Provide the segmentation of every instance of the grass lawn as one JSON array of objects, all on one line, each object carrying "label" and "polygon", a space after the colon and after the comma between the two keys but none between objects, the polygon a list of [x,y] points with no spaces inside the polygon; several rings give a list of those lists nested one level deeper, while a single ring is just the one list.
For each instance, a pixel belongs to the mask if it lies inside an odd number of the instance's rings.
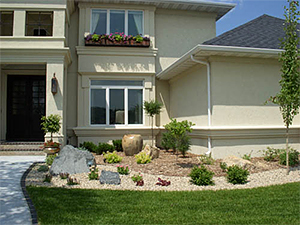
[{"label": "grass lawn", "polygon": [[111,224],[300,224],[300,183],[289,184],[252,189],[236,190],[206,191],[184,192],[118,191],[104,190],[88,190],[55,188],[33,187],[26,187],[37,209],[39,224]]}]

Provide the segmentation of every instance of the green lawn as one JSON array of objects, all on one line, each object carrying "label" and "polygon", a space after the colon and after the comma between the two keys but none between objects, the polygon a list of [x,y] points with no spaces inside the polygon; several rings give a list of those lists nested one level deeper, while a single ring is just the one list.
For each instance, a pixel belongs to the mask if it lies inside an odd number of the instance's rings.
[{"label": "green lawn", "polygon": [[39,224],[74,224],[78,225],[85,224],[194,224],[300,224],[300,183],[293,183],[283,185],[252,189],[236,190],[208,191],[182,192],[157,192],[94,190],[66,189],[56,188],[26,187],[37,209]]}]

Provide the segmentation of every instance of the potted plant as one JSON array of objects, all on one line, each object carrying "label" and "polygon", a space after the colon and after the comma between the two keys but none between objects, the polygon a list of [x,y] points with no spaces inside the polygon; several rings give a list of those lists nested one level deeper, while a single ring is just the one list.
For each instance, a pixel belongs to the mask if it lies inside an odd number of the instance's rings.
[{"label": "potted plant", "polygon": [[55,115],[51,114],[49,117],[44,116],[40,119],[43,121],[41,124],[43,131],[44,129],[45,134],[48,133],[50,133],[50,141],[46,141],[44,144],[44,152],[48,154],[54,154],[60,151],[60,143],[56,142],[53,141],[53,135],[54,133],[58,133],[61,127],[61,126],[60,122],[61,118],[59,115]]}]

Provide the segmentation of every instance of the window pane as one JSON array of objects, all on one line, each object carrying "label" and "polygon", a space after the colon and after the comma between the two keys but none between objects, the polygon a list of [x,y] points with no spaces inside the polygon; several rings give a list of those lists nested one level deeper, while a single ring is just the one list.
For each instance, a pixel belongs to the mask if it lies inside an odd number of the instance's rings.
[{"label": "window pane", "polygon": [[124,89],[110,89],[110,124],[124,124],[125,119],[124,106]]},{"label": "window pane", "polygon": [[111,10],[110,13],[110,33],[120,32],[119,33],[125,32],[125,11],[119,10]]},{"label": "window pane", "polygon": [[51,12],[26,12],[26,36],[52,36],[53,26],[53,13]]},{"label": "window pane", "polygon": [[91,124],[106,124],[106,90],[104,89],[92,89],[91,92]]},{"label": "window pane", "polygon": [[107,11],[105,10],[92,10],[92,22],[91,33],[102,34],[106,34],[107,20]]},{"label": "window pane", "polygon": [[91,83],[91,85],[95,85],[110,86],[143,86],[143,81],[137,81],[131,80],[133,81],[123,80],[92,80]]},{"label": "window pane", "polygon": [[134,35],[142,34],[143,36],[143,12],[141,11],[128,11],[128,35]]},{"label": "window pane", "polygon": [[0,36],[12,36],[13,34],[13,12],[0,12]]},{"label": "window pane", "polygon": [[128,92],[128,123],[131,124],[143,124],[143,91],[141,90],[137,90],[129,89]]}]

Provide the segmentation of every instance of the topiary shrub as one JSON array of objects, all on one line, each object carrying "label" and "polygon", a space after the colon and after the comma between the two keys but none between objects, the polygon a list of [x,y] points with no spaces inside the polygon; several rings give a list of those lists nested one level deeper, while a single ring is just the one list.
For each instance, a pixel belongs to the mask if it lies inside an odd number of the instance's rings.
[{"label": "topiary shrub", "polygon": [[200,168],[196,166],[194,166],[194,167],[189,175],[191,178],[191,182],[197,185],[201,186],[214,185],[214,183],[212,179],[214,174],[213,172],[208,170],[205,166],[201,165]]},{"label": "topiary shrub", "polygon": [[84,142],[80,144],[80,147],[86,149],[91,152],[96,152],[97,146],[97,145],[92,142]]},{"label": "topiary shrub", "polygon": [[106,143],[99,143],[98,147],[96,149],[96,154],[100,155],[101,154],[105,153],[106,152],[113,152],[114,150],[114,146],[110,144]]},{"label": "topiary shrub", "polygon": [[50,166],[51,166],[54,160],[57,156],[56,154],[52,155],[47,155],[46,160],[46,164]]},{"label": "topiary shrub", "polygon": [[121,156],[117,155],[116,151],[111,152],[113,153],[110,152],[104,153],[104,161],[110,164],[114,163],[118,163],[122,161],[123,158]]},{"label": "topiary shrub", "polygon": [[[299,152],[292,148],[290,148],[289,151],[289,164],[290,166],[294,166],[298,164],[299,164]],[[284,165],[286,165],[286,151],[283,151],[279,156],[279,164]]]},{"label": "topiary shrub", "polygon": [[152,157],[144,152],[140,152],[139,154],[135,155],[136,161],[138,164],[146,164],[151,162],[152,158]]},{"label": "topiary shrub", "polygon": [[118,152],[122,152],[123,151],[122,144],[122,140],[120,139],[118,140],[113,140],[112,143],[113,141],[114,150],[116,150]]},{"label": "topiary shrub", "polygon": [[246,169],[243,169],[243,168],[237,165],[233,165],[227,168],[227,180],[229,183],[236,184],[245,184],[247,180],[249,173],[250,172]]}]

